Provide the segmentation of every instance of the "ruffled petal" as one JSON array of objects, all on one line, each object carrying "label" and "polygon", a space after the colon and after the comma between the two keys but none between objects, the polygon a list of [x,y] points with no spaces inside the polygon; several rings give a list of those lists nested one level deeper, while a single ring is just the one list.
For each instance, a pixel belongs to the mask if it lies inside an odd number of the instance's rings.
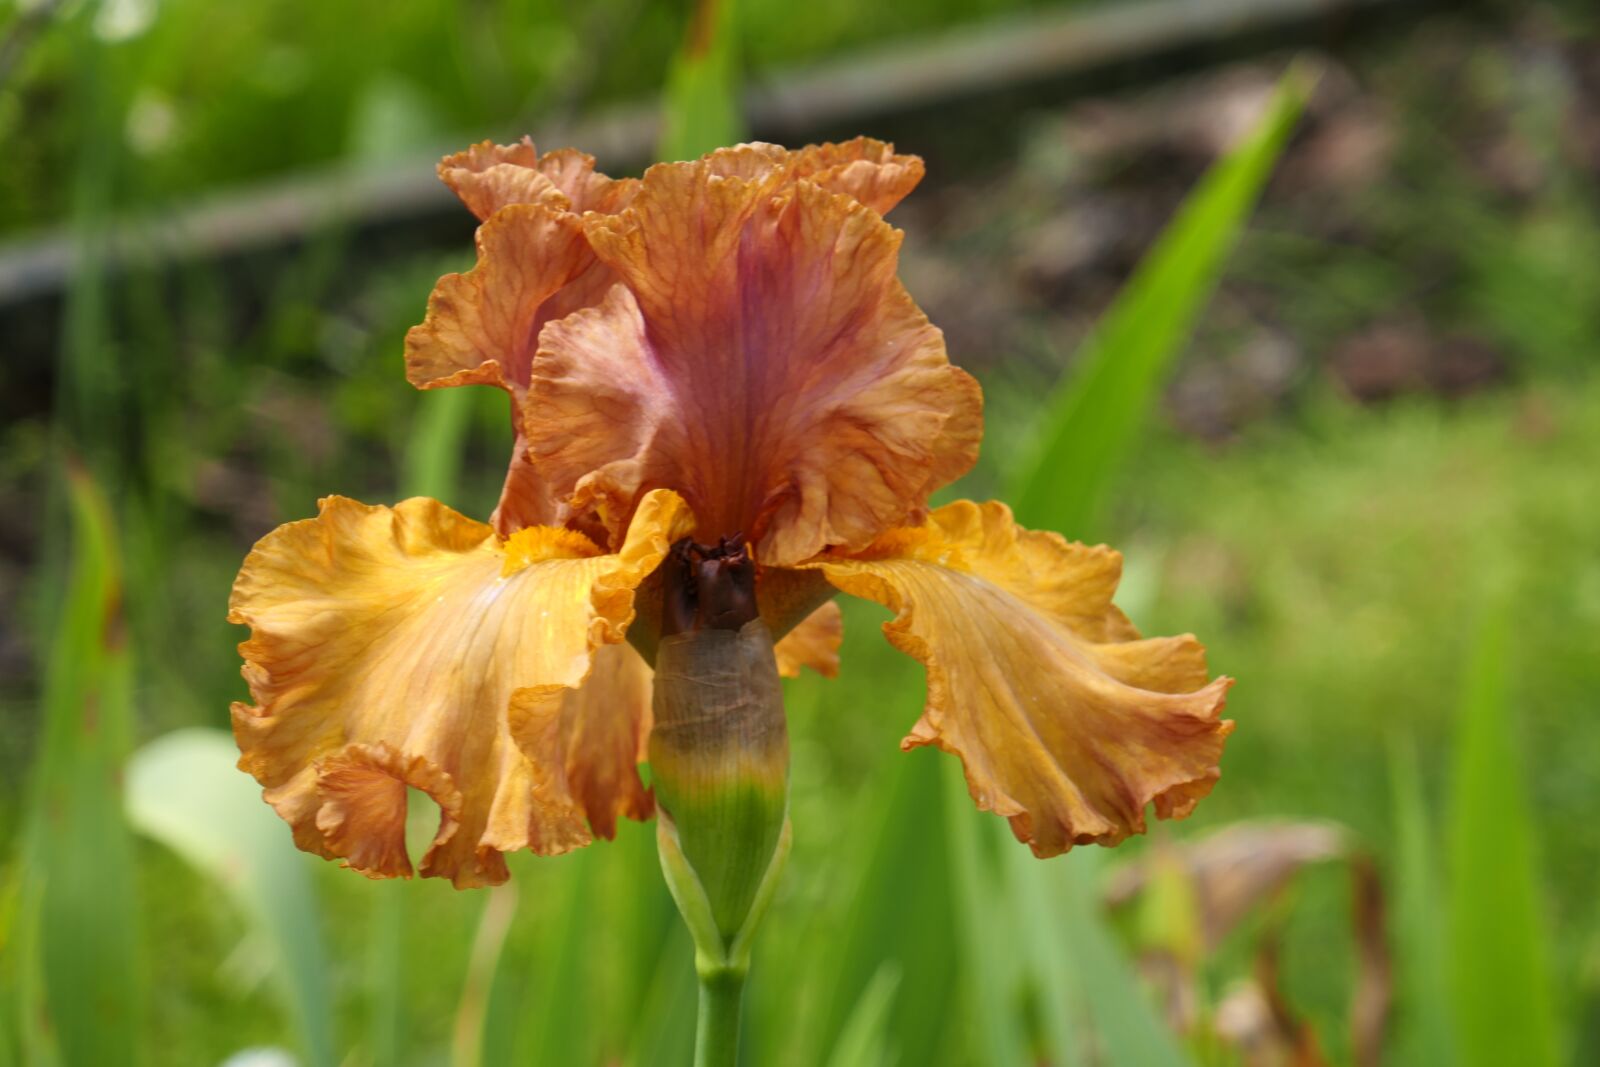
[{"label": "ruffled petal", "polygon": [[638,186],[637,179],[613,179],[596,171],[593,157],[567,148],[540,157],[532,141],[525,137],[517,144],[501,146],[486,141],[443,159],[437,168],[440,178],[480,220],[486,220],[503,207],[513,204],[541,203],[573,212],[620,210],[632,196]]},{"label": "ruffled petal", "polygon": [[[551,299],[598,267],[579,223],[572,215],[538,204],[518,204],[499,212],[477,230],[478,263],[469,273],[444,275],[433,289],[424,322],[408,331],[405,346],[407,379],[418,388],[437,388],[468,384],[494,384],[518,396],[525,390],[540,328],[559,312],[571,311],[567,301],[557,308]],[[610,287],[609,274],[594,288]]]},{"label": "ruffled petal", "polygon": [[802,667],[810,667],[822,676],[830,678],[837,676],[839,668],[839,652],[843,637],[843,624],[842,613],[837,603],[831,601],[824,604],[800,623],[776,644],[775,649],[779,673],[784,677],[798,677]]},{"label": "ruffled petal", "polygon": [[608,555],[571,530],[535,526],[502,543],[490,528],[423,497],[389,509],[328,497],[316,518],[282,526],[257,544],[236,579],[228,617],[253,629],[240,647],[254,704],[235,703],[232,716],[243,767],[263,783],[265,797],[291,825],[298,845],[378,877],[410,874],[404,843],[405,787],[426,791],[442,809],[441,826],[421,864],[422,875],[449,877],[460,887],[498,883],[507,877],[502,853],[522,848],[554,854],[588,843],[584,812],[547,787],[551,772],[532,763],[510,739],[507,710],[514,691],[531,686],[579,686],[597,648],[621,641],[633,613],[634,589],[692,524],[680,498],[660,492],[645,499],[620,553]]},{"label": "ruffled petal", "polygon": [[613,839],[619,816],[644,821],[653,811],[653,798],[638,774],[638,765],[645,760],[652,719],[652,671],[631,645],[605,645],[595,653],[592,672],[579,689],[549,686],[522,689],[513,695],[509,716],[512,735],[532,763],[549,771],[543,786],[546,802],[583,813],[596,836]]},{"label": "ruffled petal", "polygon": [[1219,775],[1218,760],[1233,723],[1219,718],[1231,679],[1208,680],[1203,649],[1192,635],[1143,640],[1111,602],[1120,574],[1120,555],[1103,546],[1089,547],[1018,527],[1005,504],[960,502],[935,510],[922,527],[893,532],[854,557],[834,553],[813,562],[839,590],[880,602],[898,614],[883,627],[892,644],[923,662],[928,674],[928,706],[902,746],[935,745],[960,757],[977,806],[1008,817],[1015,835],[1041,856],[1057,855],[1078,843],[1114,844],[1146,828],[1145,808],[1153,802],[1158,818],[1184,817],[1209,792]]},{"label": "ruffled petal", "polygon": [[926,171],[921,157],[911,155],[897,155],[892,144],[865,137],[859,137],[851,141],[808,146],[793,153],[792,173],[795,178],[810,181],[831,191],[852,197],[880,214],[886,214],[918,185]]},{"label": "ruffled petal", "polygon": [[622,281],[599,305],[551,323],[541,336],[524,428],[534,462],[574,514],[595,513],[615,537],[637,500],[649,488],[667,486],[683,493],[699,519],[701,541],[742,532],[755,543],[762,565],[782,566],[808,558],[826,546],[863,547],[889,527],[918,517],[929,493],[972,466],[981,430],[981,394],[972,378],[948,363],[942,339],[895,277],[900,236],[870,208],[806,182],[784,186],[779,174],[753,180],[719,176],[704,162],[651,167],[631,208],[616,216],[585,216],[590,245]]},{"label": "ruffled petal", "polygon": [[405,349],[408,381],[423,390],[481,383],[498,387],[510,395],[516,440],[500,503],[492,520],[497,532],[506,537],[522,527],[556,522],[557,503],[539,472],[528,463],[523,435],[525,397],[539,333],[547,322],[594,303],[615,282],[612,273],[592,255],[576,217],[544,204],[514,204],[495,214],[477,232],[478,263],[470,272],[442,276],[430,296],[425,320],[406,334]]},{"label": "ruffled petal", "polygon": [[784,184],[805,180],[834,193],[849,196],[880,214],[886,214],[919,184],[925,169],[920,157],[895,154],[893,145],[861,136],[848,142],[812,145],[793,151],[774,144],[755,142],[714,150],[701,159],[711,174]]}]

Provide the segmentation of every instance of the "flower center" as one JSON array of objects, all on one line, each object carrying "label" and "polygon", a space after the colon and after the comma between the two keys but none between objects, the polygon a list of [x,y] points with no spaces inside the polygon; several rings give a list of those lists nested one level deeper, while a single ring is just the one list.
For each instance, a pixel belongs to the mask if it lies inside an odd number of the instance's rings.
[{"label": "flower center", "polygon": [[742,533],[721,537],[714,545],[705,545],[686,538],[675,543],[662,566],[663,587],[662,636],[707,629],[738,630],[758,615],[755,591],[755,565],[745,547]]}]

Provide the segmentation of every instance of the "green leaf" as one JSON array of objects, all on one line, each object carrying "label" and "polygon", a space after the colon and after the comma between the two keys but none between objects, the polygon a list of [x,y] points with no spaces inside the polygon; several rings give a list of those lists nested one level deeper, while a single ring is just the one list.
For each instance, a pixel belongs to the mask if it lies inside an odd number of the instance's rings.
[{"label": "green leaf", "polygon": [[138,830],[172,849],[232,896],[274,954],[274,983],[299,1034],[307,1061],[314,1067],[335,1063],[328,962],[319,931],[319,914],[307,867],[316,861],[297,851],[281,820],[262,802],[259,787],[236,767],[239,752],[230,736],[217,730],[190,728],[171,732],[142,747],[129,762],[125,793],[128,818]]},{"label": "green leaf", "polygon": [[25,1048],[27,1061],[90,1065],[136,1061],[140,998],[137,976],[137,917],[132,843],[121,810],[118,782],[131,731],[131,661],[121,613],[122,586],[114,523],[108,503],[87,474],[74,468],[68,476],[72,539],[69,582],[57,629],[50,646],[43,691],[44,733],[24,845],[23,895],[20,926],[28,938],[21,947],[22,967],[36,959],[41,981],[31,997],[47,1025],[32,1037],[53,1039],[54,1047]]},{"label": "green leaf", "polygon": [[942,803],[941,758],[934,753],[915,752],[893,760],[873,804],[862,809],[882,811],[881,821],[862,837],[867,846],[859,883],[850,895],[851,907],[831,951],[819,954],[825,962],[820,972],[832,999],[824,1013],[824,1034],[842,1033],[870,981],[885,961],[896,961],[904,975],[891,1012],[891,1027],[905,1063],[949,1062],[943,1050],[947,1035],[961,1030],[951,1022],[959,1004],[960,968],[956,943],[949,832]]},{"label": "green leaf", "polygon": [[735,144],[744,138],[745,126],[740,111],[736,67],[735,0],[698,0],[682,43],[670,71],[665,93],[664,128],[657,155],[664,160],[693,159],[720,146]]},{"label": "green leaf", "polygon": [[[1012,908],[999,906],[1000,880],[992,873],[995,865],[983,851],[981,837],[997,820],[974,809],[960,763],[953,759],[941,760],[949,844],[950,873],[955,901],[956,929],[965,963],[961,970],[969,1002],[976,1016],[977,1050],[984,1061],[1009,1064],[1026,1062],[1027,1039],[1017,1008],[1023,976],[1022,960],[1017,958],[1007,921]],[[1007,851],[1020,851],[1013,841]]]},{"label": "green leaf", "polygon": [[485,1025],[490,1015],[491,1001],[506,939],[517,908],[518,895],[514,885],[507,883],[486,891],[478,926],[472,945],[457,1011],[452,1043],[451,1067],[479,1067],[486,1062],[485,1051],[486,1047],[505,1047],[509,1040],[500,1033],[488,1034]]},{"label": "green leaf", "polygon": [[[1049,407],[1034,456],[1020,467],[1010,495],[1021,522],[1083,536],[1089,530],[1117,467],[1155,403],[1167,373],[1218,282],[1227,257],[1304,104],[1311,82],[1302,72],[1293,69],[1284,77],[1265,116],[1239,146],[1209,171],[1106,314],[1080,358],[1079,370],[1059,388]],[[1093,879],[1095,857],[1084,852],[1044,865],[1007,844],[1007,897],[1025,932],[1026,958],[1039,993],[1046,1036],[1057,1059],[1070,1063],[1089,1043],[1074,1035],[1077,1022],[1088,1021],[1107,1062],[1181,1066],[1189,1060],[1151,1004],[1101,914]]]},{"label": "green leaf", "polygon": [[692,944],[685,926],[675,924],[658,959],[655,972],[644,999],[641,1012],[633,1021],[634,1026],[629,1051],[624,1062],[632,1067],[678,1067],[690,1061],[694,1043],[698,988],[693,969],[685,963],[692,955]]},{"label": "green leaf", "polygon": [[1390,749],[1391,788],[1395,815],[1395,953],[1399,1010],[1394,1041],[1398,1063],[1457,1063],[1451,1039],[1443,918],[1430,825],[1414,748],[1395,740]]},{"label": "green leaf", "polygon": [[447,501],[453,498],[457,487],[463,443],[475,401],[485,390],[473,387],[456,387],[424,391],[418,399],[415,422],[402,459],[401,486],[405,496],[425,496]]},{"label": "green leaf", "polygon": [[1050,910],[1059,922],[1059,940],[1054,943],[1057,952],[1065,952],[1071,976],[1055,979],[1056,989],[1047,981],[1044,988],[1056,1003],[1080,994],[1107,1063],[1173,1067],[1191,1062],[1141,986],[1138,975],[1104,919],[1098,891],[1099,855],[1085,848],[1047,866],[1033,864],[1033,877],[1043,885],[1042,900],[1050,902]]},{"label": "green leaf", "polygon": [[1508,702],[1506,660],[1509,613],[1498,600],[1481,622],[1470,656],[1456,744],[1450,815],[1450,963],[1458,1050],[1466,1067],[1512,1064],[1542,1067],[1560,1062],[1556,1009],[1536,863],[1535,825],[1529,806]]},{"label": "green leaf", "polygon": [[[583,1019],[586,995],[582,982],[596,887],[595,865],[613,857],[600,855],[593,846],[560,858],[559,874],[562,902],[549,919],[552,942],[542,946],[537,969],[529,986],[524,1013],[532,1029],[523,1036],[531,1051],[520,1062],[549,1064],[591,1062],[596,1059],[586,1027],[577,1024]],[[634,954],[643,955],[642,946]]]},{"label": "green leaf", "polygon": [[1074,537],[1089,536],[1106,488],[1158,396],[1170,366],[1183,349],[1220,278],[1226,259],[1298,118],[1312,81],[1296,67],[1285,75],[1264,118],[1240,145],[1210,170],[1129,280],[1078,357],[1078,368],[1052,398],[1034,454],[1020,465],[1009,497],[1025,524],[1063,531]]},{"label": "green leaf", "polygon": [[838,1039],[828,1061],[828,1067],[890,1067],[894,1059],[888,1038],[888,1018],[900,980],[900,969],[892,962],[885,962],[868,984]]}]

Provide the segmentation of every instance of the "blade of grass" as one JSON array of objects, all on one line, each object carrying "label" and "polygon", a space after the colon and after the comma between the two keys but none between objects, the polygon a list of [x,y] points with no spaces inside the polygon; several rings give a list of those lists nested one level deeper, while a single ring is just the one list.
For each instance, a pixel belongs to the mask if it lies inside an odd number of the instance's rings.
[{"label": "blade of grass", "polygon": [[685,966],[685,960],[692,958],[693,947],[687,930],[681,923],[674,926],[657,960],[655,972],[636,1019],[629,1050],[624,1062],[632,1067],[677,1067],[690,1061],[693,1049],[698,988],[692,968]]},{"label": "blade of grass", "polygon": [[462,449],[475,403],[486,390],[459,387],[424,391],[418,398],[414,425],[402,458],[401,487],[403,496],[428,496],[448,502],[457,489]]},{"label": "blade of grass", "polygon": [[1470,652],[1455,750],[1450,815],[1450,958],[1457,1050],[1468,1067],[1512,1064],[1542,1067],[1560,1062],[1557,1018],[1536,864],[1535,824],[1528,803],[1508,698],[1506,668],[1509,614],[1498,600],[1483,617]]},{"label": "blade of grass", "polygon": [[509,883],[489,889],[472,947],[453,1032],[451,1067],[482,1067],[486,1040],[498,1043],[505,1039],[500,1035],[485,1035],[485,1022],[489,1015],[490,1000],[506,937],[517,908],[517,894],[513,885]]},{"label": "blade of grass", "polygon": [[531,1023],[531,1054],[523,1056],[522,1063],[581,1063],[595,1060],[588,1028],[579,1025],[586,999],[583,983],[583,967],[589,945],[587,915],[592,911],[595,882],[594,866],[603,859],[591,847],[563,858],[558,872],[548,872],[564,879],[564,900],[551,918],[554,938],[541,955],[536,980],[530,983],[524,1015]]},{"label": "blade of grass", "polygon": [[318,1067],[335,1063],[328,962],[320,932],[320,917],[308,866],[316,861],[297,851],[279,818],[261,800],[259,788],[236,768],[238,751],[230,735],[215,730],[192,728],[171,732],[142,747],[129,762],[124,794],[129,820],[143,833],[169,847],[229,894],[269,945],[274,958],[273,983],[298,1033],[308,1064]]},{"label": "blade of grass", "polygon": [[1098,890],[1098,855],[1082,849],[1063,861],[1045,867],[1034,863],[1032,876],[1045,888],[1040,898],[1054,905],[1044,910],[1059,917],[1060,940],[1055,943],[1056,952],[1067,952],[1067,962],[1073,973],[1065,989],[1052,990],[1055,1004],[1066,1003],[1074,990],[1081,990],[1093,1029],[1108,1064],[1183,1065],[1191,1062],[1141,986],[1137,973],[1102,916]]},{"label": "blade of grass", "polygon": [[1023,521],[1081,537],[1091,532],[1104,492],[1160,392],[1166,373],[1184,346],[1218,282],[1228,256],[1309,95],[1312,79],[1298,66],[1285,74],[1267,112],[1248,137],[1206,174],[1108,310],[1078,358],[1078,370],[1059,388],[1049,405],[1034,454],[1019,465],[1010,497]]},{"label": "blade of grass", "polygon": [[1008,909],[995,906],[999,896],[998,878],[991,875],[994,865],[985,854],[980,837],[993,819],[974,809],[960,764],[954,760],[942,760],[945,815],[949,831],[949,858],[958,933],[965,963],[961,970],[981,1043],[975,1050],[985,1062],[1024,1064],[1027,1040],[1017,1008],[1023,974],[1022,960],[1011,950],[1013,939],[1006,923]]},{"label": "blade of grass", "polygon": [[827,1067],[890,1067],[894,1059],[888,1037],[888,1018],[900,980],[900,969],[892,963],[884,963],[863,992],[854,1011],[840,1035],[827,1062]]},{"label": "blade of grass", "polygon": [[1396,898],[1395,953],[1399,1006],[1396,1040],[1398,1063],[1453,1063],[1458,1061],[1452,1045],[1448,1011],[1449,995],[1445,962],[1444,931],[1432,844],[1433,836],[1413,745],[1393,739],[1389,754],[1391,786],[1395,816]]},{"label": "blade of grass", "polygon": [[736,73],[735,0],[697,0],[682,44],[669,74],[665,95],[664,128],[657,155],[664,160],[692,159],[715,148],[736,143],[743,139],[745,127],[739,108]]},{"label": "blade of grass", "polygon": [[[1208,172],[1108,311],[1080,357],[1080,369],[1059,388],[1047,411],[1034,455],[1020,466],[1010,495],[1021,522],[1083,536],[1090,531],[1115,470],[1156,401],[1167,372],[1220,279],[1223,266],[1304,105],[1312,80],[1296,67],[1286,74],[1264,116],[1246,139]],[[1047,1035],[1058,1058],[1069,1058],[1078,1050],[1072,1036],[1077,1005],[1083,1005],[1110,1063],[1183,1064],[1188,1059],[1149,1002],[1100,913],[1089,855],[1076,855],[1046,867],[1019,853],[1009,864],[1008,895],[1030,937],[1028,957],[1040,993]]]},{"label": "blade of grass", "polygon": [[841,1034],[868,983],[885,961],[896,961],[904,976],[891,1013],[891,1028],[905,1062],[920,1064],[964,1062],[945,1042],[959,990],[957,952],[948,932],[955,928],[949,830],[945,826],[941,800],[940,761],[933,753],[913,752],[893,760],[877,809],[883,813],[866,852],[859,885],[852,895],[851,913],[822,973],[832,984],[832,1004],[825,1014],[824,1034]]},{"label": "blade of grass", "polygon": [[[75,468],[67,471],[71,523],[70,578],[46,665],[42,705],[44,732],[24,846],[27,859],[22,925],[37,915],[36,945],[46,1036],[65,1065],[127,1063],[138,1059],[137,915],[132,844],[121,810],[118,783],[131,735],[131,662],[121,612],[122,582],[111,508],[87,473]],[[48,1058],[49,1050],[25,1050],[28,1063]]]}]

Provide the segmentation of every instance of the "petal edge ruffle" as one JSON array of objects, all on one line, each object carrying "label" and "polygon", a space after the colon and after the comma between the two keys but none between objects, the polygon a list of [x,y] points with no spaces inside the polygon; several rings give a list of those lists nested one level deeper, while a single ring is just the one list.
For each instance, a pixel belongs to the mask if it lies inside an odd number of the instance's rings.
[{"label": "petal edge ruffle", "polygon": [[584,811],[541,789],[543,770],[529,762],[510,737],[507,710],[514,691],[531,686],[579,686],[598,647],[621,641],[633,613],[633,590],[692,523],[679,497],[658,491],[644,501],[620,553],[608,555],[570,531],[524,530],[503,545],[488,527],[421,497],[387,509],[329,497],[316,518],[289,524],[264,537],[244,562],[230,602],[230,620],[251,625],[252,634],[240,647],[254,703],[232,706],[241,767],[261,781],[267,801],[292,825],[297,845],[380,877],[409,874],[403,829],[405,786],[426,790],[441,807],[442,825],[421,864],[421,874],[451,878],[458,887],[498,883],[507,877],[502,853],[522,847],[553,854],[588,843]]},{"label": "petal edge ruffle", "polygon": [[935,745],[961,758],[976,805],[1009,818],[1014,833],[1040,856],[1056,855],[1079,843],[1115,844],[1146,829],[1145,808],[1153,805],[1158,818],[1182,818],[1208,793],[1219,776],[1218,761],[1233,722],[1219,718],[1231,679],[1207,680],[1203,649],[1192,636],[1143,640],[1111,602],[1120,572],[1120,556],[1103,546],[1089,547],[1016,526],[1006,505],[960,502],[935,510],[921,528],[896,531],[860,553],[824,555],[813,562],[839,590],[882,603],[897,614],[883,628],[891,643],[924,663],[928,676],[928,705],[902,746]]}]

